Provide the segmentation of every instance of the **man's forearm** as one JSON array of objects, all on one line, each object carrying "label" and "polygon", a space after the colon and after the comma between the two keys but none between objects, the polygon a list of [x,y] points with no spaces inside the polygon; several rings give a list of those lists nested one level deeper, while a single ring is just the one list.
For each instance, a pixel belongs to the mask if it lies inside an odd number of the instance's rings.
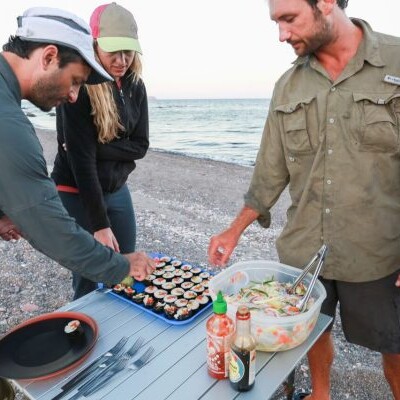
[{"label": "man's forearm", "polygon": [[232,222],[229,228],[228,229],[235,233],[238,237],[239,236],[244,232],[246,228],[254,222],[260,216],[259,212],[247,206],[244,206],[236,217]]}]

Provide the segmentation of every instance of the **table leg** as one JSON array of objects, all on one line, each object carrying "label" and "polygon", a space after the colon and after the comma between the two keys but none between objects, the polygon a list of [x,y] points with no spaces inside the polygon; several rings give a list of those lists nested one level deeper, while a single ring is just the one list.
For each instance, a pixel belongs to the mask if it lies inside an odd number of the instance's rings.
[{"label": "table leg", "polygon": [[287,400],[292,400],[293,395],[295,390],[295,369],[293,369],[287,377],[285,381],[283,382],[284,392],[286,396]]}]

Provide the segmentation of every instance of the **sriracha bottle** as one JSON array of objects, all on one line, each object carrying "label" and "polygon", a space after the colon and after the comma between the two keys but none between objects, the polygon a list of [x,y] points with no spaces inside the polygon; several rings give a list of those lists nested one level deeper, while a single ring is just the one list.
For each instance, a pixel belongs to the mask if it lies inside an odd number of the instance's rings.
[{"label": "sriracha bottle", "polygon": [[234,321],[226,315],[227,309],[227,304],[223,296],[221,291],[219,291],[216,299],[213,303],[214,316],[210,317],[206,324],[207,334],[207,362],[209,375],[217,379],[226,379],[228,376],[230,345],[234,330]]}]

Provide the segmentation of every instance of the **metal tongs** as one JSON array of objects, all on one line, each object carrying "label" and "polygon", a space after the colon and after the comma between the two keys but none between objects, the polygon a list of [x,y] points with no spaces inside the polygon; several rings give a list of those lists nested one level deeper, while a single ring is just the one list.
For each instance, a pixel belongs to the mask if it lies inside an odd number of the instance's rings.
[{"label": "metal tongs", "polygon": [[296,306],[301,312],[305,311],[306,306],[316,281],[322,268],[324,261],[326,255],[329,248],[324,244],[306,266],[304,267],[303,271],[288,290],[288,293],[295,293],[295,290],[298,285],[304,278],[315,263],[318,259],[318,263],[307,290],[304,296],[296,305]]}]

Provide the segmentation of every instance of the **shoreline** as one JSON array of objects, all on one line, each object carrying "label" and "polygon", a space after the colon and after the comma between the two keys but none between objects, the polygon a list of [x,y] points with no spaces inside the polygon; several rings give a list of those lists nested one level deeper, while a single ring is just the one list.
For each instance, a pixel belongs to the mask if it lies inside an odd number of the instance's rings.
[{"label": "shoreline", "polygon": [[[207,248],[210,237],[227,227],[240,208],[252,174],[252,168],[229,163],[185,156],[167,152],[150,150],[143,160],[138,160],[136,170],[130,175],[128,183],[133,199],[137,222],[137,249],[149,252],[161,252],[203,266],[207,266]],[[54,311],[72,299],[71,276],[69,271],[35,250],[25,240],[14,243],[0,241],[0,257],[2,268],[2,284],[0,288],[0,337],[23,321],[40,314]],[[336,349],[336,356],[332,373],[332,400],[361,399],[390,399],[391,395],[381,370],[380,354],[346,343],[340,330],[340,321],[336,321],[333,332]],[[277,260],[275,241],[286,220],[286,209],[290,201],[286,191],[272,210],[272,226],[267,230],[254,224],[245,232],[229,264],[239,261],[258,259]],[[53,130],[37,129],[37,133],[43,147],[47,163],[51,168],[56,152],[56,137]],[[309,389],[309,374],[307,361],[303,358],[296,370],[296,389]],[[16,399],[26,399],[19,392]]]}]

